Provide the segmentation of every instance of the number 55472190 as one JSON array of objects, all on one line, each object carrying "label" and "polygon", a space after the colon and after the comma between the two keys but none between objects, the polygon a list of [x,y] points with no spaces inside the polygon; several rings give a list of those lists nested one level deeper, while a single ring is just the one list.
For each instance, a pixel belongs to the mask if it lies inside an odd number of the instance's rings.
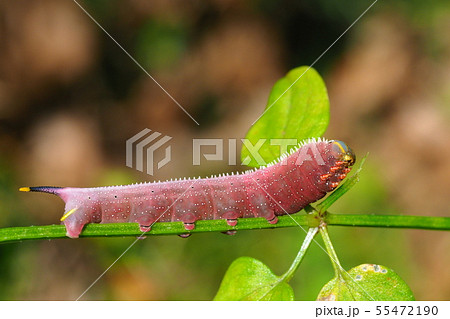
[{"label": "number 55472190", "polygon": [[386,305],[384,306],[376,306],[376,315],[381,315],[385,316],[390,315],[420,315],[438,315],[438,306],[410,306],[412,305],[406,306],[390,306]]}]

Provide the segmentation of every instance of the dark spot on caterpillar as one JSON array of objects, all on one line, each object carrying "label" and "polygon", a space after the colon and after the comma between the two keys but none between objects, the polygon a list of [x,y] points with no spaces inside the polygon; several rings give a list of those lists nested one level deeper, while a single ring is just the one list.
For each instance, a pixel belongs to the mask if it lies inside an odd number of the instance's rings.
[{"label": "dark spot on caterpillar", "polygon": [[[248,171],[242,174],[235,174],[211,178],[188,180],[177,180],[172,182],[154,183],[108,187],[87,188],[35,187],[21,188],[25,191],[35,191],[56,194],[66,202],[65,213],[61,219],[65,225],[69,237],[78,237],[84,225],[91,222],[108,223],[130,222],[139,224],[141,231],[148,231],[153,223],[182,221],[187,231],[194,229],[196,220],[224,219],[230,227],[236,225],[239,218],[262,217],[272,224],[278,223],[277,216],[296,213],[307,205],[320,199],[338,186],[341,181],[350,170],[355,161],[355,155],[343,142],[320,140],[307,141],[294,151],[283,155],[278,162],[274,162],[260,169]],[[114,201],[110,198],[117,198],[119,193],[122,201]],[[86,201],[96,197],[95,205]],[[186,237],[191,234],[187,233],[179,236]]]}]

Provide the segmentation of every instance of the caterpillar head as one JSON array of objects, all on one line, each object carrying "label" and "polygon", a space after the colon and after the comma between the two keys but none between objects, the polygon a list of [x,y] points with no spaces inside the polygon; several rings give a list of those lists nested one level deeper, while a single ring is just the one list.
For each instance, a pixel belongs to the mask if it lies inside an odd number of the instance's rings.
[{"label": "caterpillar head", "polygon": [[336,140],[332,142],[333,146],[332,147],[333,152],[337,155],[336,158],[339,158],[342,163],[342,166],[346,167],[350,167],[353,166],[356,160],[356,157],[354,153],[344,142]]},{"label": "caterpillar head", "polygon": [[335,189],[339,185],[340,181],[344,179],[350,171],[356,160],[356,157],[354,153],[344,142],[340,141],[330,141],[331,145],[329,149],[332,161],[331,165],[324,174],[320,175],[320,180],[325,187],[325,191],[329,192]]}]

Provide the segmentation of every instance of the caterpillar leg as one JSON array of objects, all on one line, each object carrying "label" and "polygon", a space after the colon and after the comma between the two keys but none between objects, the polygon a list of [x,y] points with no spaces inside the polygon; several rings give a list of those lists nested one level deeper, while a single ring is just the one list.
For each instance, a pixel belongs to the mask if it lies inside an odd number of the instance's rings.
[{"label": "caterpillar leg", "polygon": [[151,230],[151,226],[139,225],[140,231],[143,232],[147,232]]},{"label": "caterpillar leg", "polygon": [[238,221],[238,218],[242,217],[240,214],[234,211],[228,211],[222,215],[222,218],[226,219],[226,221],[228,225],[233,227],[237,225]]},{"label": "caterpillar leg", "polygon": [[236,219],[226,219],[227,224],[230,226],[232,226],[232,227],[237,225],[238,220]]},{"label": "caterpillar leg", "polygon": [[256,203],[252,203],[254,207],[254,211],[253,213],[255,217],[262,217],[266,219],[270,224],[276,224],[278,221],[278,219],[273,208],[271,208],[268,202],[259,203],[255,202]]},{"label": "caterpillar leg", "polygon": [[66,205],[66,213],[60,218],[61,222],[65,225],[66,229],[66,235],[71,238],[78,238],[85,224],[89,223],[88,213],[87,215],[85,211],[86,210],[76,207],[69,209],[72,205]]},{"label": "caterpillar leg", "polygon": [[152,216],[146,215],[142,216],[136,219],[136,222],[139,223],[140,231],[145,232],[147,232],[151,230],[151,227],[156,220]]},{"label": "caterpillar leg", "polygon": [[278,221],[278,217],[274,215],[275,216],[271,219],[268,219],[267,217],[267,219],[270,224],[276,224]]},{"label": "caterpillar leg", "polygon": [[181,218],[182,223],[183,221],[184,227],[185,229],[189,231],[194,229],[195,227],[195,221],[199,220],[198,219],[195,214],[191,213],[185,213]]},{"label": "caterpillar leg", "polygon": [[195,223],[183,223],[185,229],[188,230],[193,230],[195,227]]},{"label": "caterpillar leg", "polygon": [[266,210],[262,216],[260,217],[264,217],[270,224],[276,224],[278,222],[278,218],[275,214],[273,210]]},{"label": "caterpillar leg", "polygon": [[75,221],[67,221],[69,222],[64,222],[66,229],[66,235],[71,238],[78,238],[85,224],[83,223],[78,223]]}]

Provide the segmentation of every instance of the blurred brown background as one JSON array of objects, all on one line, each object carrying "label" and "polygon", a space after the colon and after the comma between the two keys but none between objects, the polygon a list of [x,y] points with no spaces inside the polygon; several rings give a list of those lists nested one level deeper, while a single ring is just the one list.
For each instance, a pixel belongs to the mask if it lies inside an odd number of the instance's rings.
[{"label": "blurred brown background", "polygon": [[[80,3],[200,123],[199,127],[94,24],[73,1],[49,0],[14,1],[0,0],[0,227],[55,224],[63,213],[63,203],[55,197],[17,192],[18,187],[28,185],[95,186],[188,176],[205,176],[244,168],[227,166],[225,162],[210,162],[198,167],[192,166],[192,138],[243,138],[253,122],[262,112],[272,85],[290,69],[311,63],[370,5],[372,1],[195,1],[133,0],[121,1],[87,0]],[[331,123],[325,137],[345,140],[360,158],[370,152],[359,184],[332,208],[332,212],[449,216],[450,162],[450,1],[423,1],[378,2],[315,66],[327,82],[331,104]],[[237,257],[247,255],[260,259],[281,275],[288,267],[305,236],[300,228],[243,232],[233,236],[218,234],[199,234],[183,240],[177,237],[152,237],[138,243],[85,295],[84,299],[139,300],[207,300],[212,299],[229,264]],[[134,238],[94,239],[39,241],[0,245],[0,300],[58,300],[75,299],[133,242]],[[448,233],[430,231],[333,227],[330,233],[342,263],[347,269],[362,263],[378,263],[394,269],[412,288],[417,299],[450,300],[450,238]],[[125,141],[146,127],[172,137],[172,162],[157,172],[154,178],[125,166]],[[323,251],[315,245],[311,250],[292,282],[297,299],[315,299],[320,289],[332,277],[332,267]]]}]

